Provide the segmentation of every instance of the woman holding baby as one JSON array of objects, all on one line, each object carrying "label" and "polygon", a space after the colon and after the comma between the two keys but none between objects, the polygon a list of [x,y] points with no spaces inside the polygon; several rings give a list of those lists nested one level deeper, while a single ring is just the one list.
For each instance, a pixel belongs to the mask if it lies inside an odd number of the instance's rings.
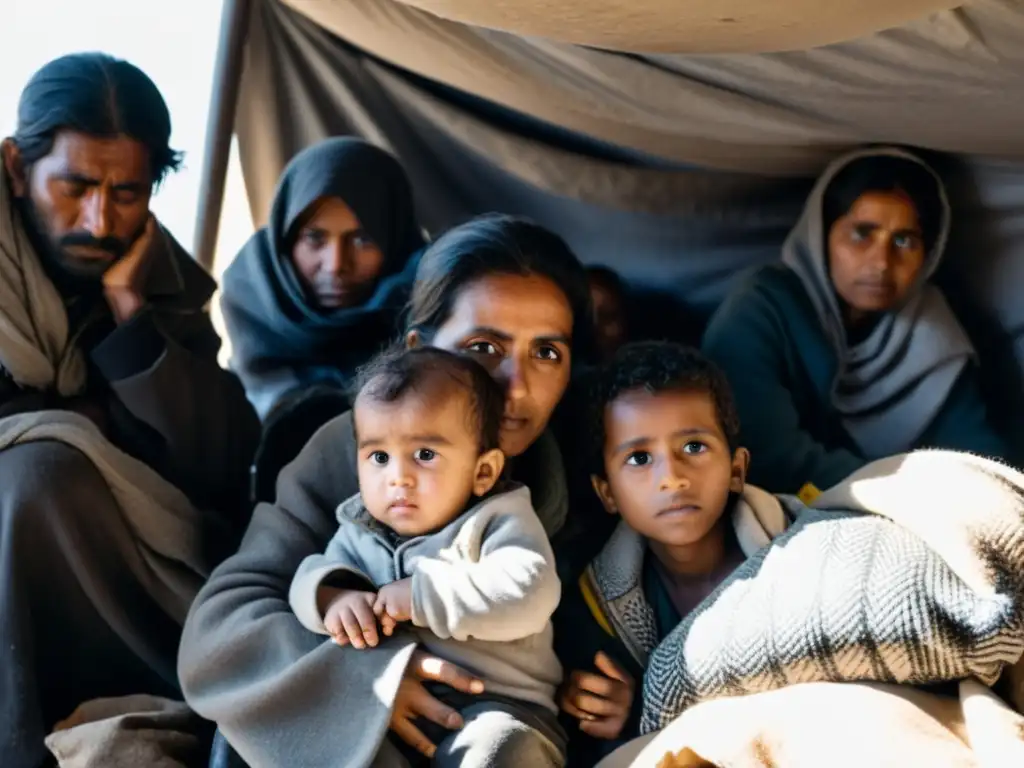
[{"label": "woman holding baby", "polygon": [[[423,733],[425,722],[456,731],[464,724],[463,714],[434,695],[440,685],[469,697],[482,692],[486,681],[475,679],[446,659],[420,648],[411,636],[364,648],[342,647],[306,630],[289,604],[289,589],[304,559],[322,554],[339,527],[335,509],[360,491],[360,452],[350,413],[326,424],[279,478],[276,503],[259,505],[240,551],[218,568],[194,604],[182,641],[178,672],[189,703],[202,715],[214,721],[243,759],[253,765],[300,765],[310,768],[344,765],[407,765],[396,744],[405,743],[427,756],[438,746]],[[591,348],[588,285],[582,266],[560,238],[533,224],[496,215],[471,222],[438,239],[421,259],[410,305],[405,340],[408,347],[435,347],[475,358],[503,386],[504,400],[496,443],[507,464],[506,477],[528,489],[534,511],[549,538],[564,528],[570,504],[562,453],[548,425],[570,382],[571,370]],[[530,765],[560,765],[562,748],[552,734],[546,746],[530,753]],[[482,754],[468,764],[495,765],[494,756]],[[461,765],[466,765],[469,745],[458,752]],[[522,734],[507,734],[517,744]]]}]

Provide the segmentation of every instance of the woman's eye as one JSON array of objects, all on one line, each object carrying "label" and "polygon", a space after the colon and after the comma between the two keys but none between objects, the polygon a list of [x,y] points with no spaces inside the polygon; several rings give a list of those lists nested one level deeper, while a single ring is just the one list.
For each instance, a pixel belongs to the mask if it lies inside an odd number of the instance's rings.
[{"label": "woman's eye", "polygon": [[427,448],[417,449],[414,455],[416,460],[422,462],[429,462],[436,458],[436,452]]},{"label": "woman's eye", "polygon": [[863,242],[869,239],[871,232],[871,228],[864,225],[856,225],[851,232],[851,240],[854,242]]},{"label": "woman's eye", "polygon": [[353,243],[356,248],[364,249],[376,247],[374,241],[369,237],[365,235],[356,235],[353,239]]},{"label": "woman's eye", "polygon": [[303,232],[302,238],[305,242],[314,247],[319,248],[327,241],[323,233],[315,230],[307,230]]},{"label": "woman's eye", "polygon": [[683,454],[694,455],[703,453],[708,450],[708,446],[704,443],[700,441],[690,441],[683,446]]},{"label": "woman's eye", "polygon": [[469,344],[465,347],[467,351],[476,354],[488,356],[495,356],[499,354],[498,350],[493,343],[483,341],[477,341]]},{"label": "woman's eye", "polygon": [[632,466],[645,466],[653,462],[653,458],[649,452],[643,451],[636,451],[629,454],[626,459],[626,464]]},{"label": "woman's eye", "polygon": [[893,244],[898,248],[902,250],[908,250],[913,249],[917,243],[915,236],[904,234],[896,235],[893,239]]},{"label": "woman's eye", "polygon": [[382,467],[388,463],[389,457],[387,453],[382,451],[376,451],[371,453],[369,458],[372,463]]},{"label": "woman's eye", "polygon": [[542,346],[537,351],[537,355],[540,359],[544,360],[557,362],[561,360],[561,354],[558,349],[552,346]]}]

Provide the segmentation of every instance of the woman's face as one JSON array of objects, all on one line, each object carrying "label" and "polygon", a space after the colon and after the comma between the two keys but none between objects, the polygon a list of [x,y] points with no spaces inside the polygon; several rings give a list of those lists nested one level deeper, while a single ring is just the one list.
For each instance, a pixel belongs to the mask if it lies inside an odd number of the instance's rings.
[{"label": "woman's face", "polygon": [[567,387],[570,375],[573,314],[566,296],[551,280],[540,276],[494,275],[482,278],[462,288],[454,303],[450,317],[437,331],[432,342],[435,347],[473,355],[506,388],[506,405],[500,433],[500,447],[507,456],[519,456],[540,436]]},{"label": "woman's face", "polygon": [[902,192],[865,192],[854,203],[846,214],[835,221],[828,235],[829,267],[834,288],[847,309],[850,321],[854,323],[876,314],[892,310],[902,302],[915,284],[926,261],[925,247],[915,203]]},{"label": "woman's face", "polygon": [[362,304],[370,297],[382,271],[384,260],[382,251],[363,230],[354,212],[339,198],[325,198],[314,203],[301,219],[292,250],[292,258],[301,283],[309,298],[318,308],[329,310],[354,307]]}]

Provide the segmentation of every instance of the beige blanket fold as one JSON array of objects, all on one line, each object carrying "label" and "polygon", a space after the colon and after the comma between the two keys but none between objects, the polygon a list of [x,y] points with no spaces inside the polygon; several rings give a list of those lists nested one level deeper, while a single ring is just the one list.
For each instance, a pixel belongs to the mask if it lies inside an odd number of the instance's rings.
[{"label": "beige blanket fold", "polygon": [[627,745],[604,760],[597,768],[700,768],[711,765],[732,768],[761,768],[778,765],[787,768],[864,768],[906,768],[913,765],[934,768],[1007,768],[1024,764],[1024,718],[975,680],[961,682],[958,696],[942,696],[908,687],[888,684],[808,683],[749,696],[705,702],[688,710],[659,733]]},{"label": "beige blanket fold", "polygon": [[70,340],[67,315],[59,293],[47,276],[28,238],[14,204],[7,172],[0,163],[0,340],[0,367],[21,387],[42,390],[54,389],[64,397],[78,394],[86,383],[85,358]]},{"label": "beige blanket fold", "polygon": [[57,759],[60,768],[198,768],[208,762],[208,746],[202,736],[203,722],[183,703],[145,695],[125,697],[93,700],[82,705],[66,720],[58,724],[46,740],[47,747]]}]

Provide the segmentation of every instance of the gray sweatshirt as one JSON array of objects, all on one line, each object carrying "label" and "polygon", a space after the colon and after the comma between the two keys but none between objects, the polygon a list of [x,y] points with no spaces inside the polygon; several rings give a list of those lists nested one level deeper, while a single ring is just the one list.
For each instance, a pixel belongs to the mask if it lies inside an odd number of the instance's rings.
[{"label": "gray sweatshirt", "polygon": [[434,534],[402,539],[371,517],[357,494],[337,507],[339,527],[323,555],[310,555],[301,564],[290,587],[289,602],[298,619],[310,631],[327,635],[317,604],[317,593],[321,583],[351,582],[352,588],[375,589],[398,580],[412,577],[412,630],[424,648],[482,678],[487,691],[558,710],[554,702],[555,689],[562,681],[562,670],[553,650],[552,615],[560,599],[560,586],[548,537],[533,508],[528,488],[521,487],[486,498]]}]

